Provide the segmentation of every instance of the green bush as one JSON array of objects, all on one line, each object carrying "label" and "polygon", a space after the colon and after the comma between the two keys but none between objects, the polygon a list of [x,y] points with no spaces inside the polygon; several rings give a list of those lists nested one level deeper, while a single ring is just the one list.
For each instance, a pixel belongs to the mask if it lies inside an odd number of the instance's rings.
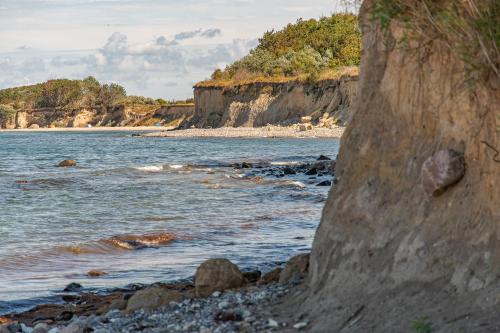
[{"label": "green bush", "polygon": [[356,16],[351,14],[335,14],[329,17],[324,17],[318,20],[313,19],[307,20],[300,19],[294,24],[290,24],[280,31],[268,31],[259,41],[259,45],[246,56],[230,65],[224,70],[217,69],[210,78],[214,81],[221,81],[230,80],[238,77],[265,76],[269,77],[306,75],[313,76],[324,70],[338,68],[344,66],[355,66],[360,64],[360,31],[358,27],[358,20]]}]

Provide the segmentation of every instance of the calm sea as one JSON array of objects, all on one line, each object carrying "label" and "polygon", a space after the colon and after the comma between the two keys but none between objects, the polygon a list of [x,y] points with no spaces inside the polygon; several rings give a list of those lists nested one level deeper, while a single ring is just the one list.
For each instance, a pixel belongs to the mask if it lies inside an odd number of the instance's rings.
[{"label": "calm sea", "polygon": [[[0,133],[0,314],[25,309],[38,303],[57,298],[64,286],[71,282],[78,282],[90,290],[102,290],[134,283],[148,283],[186,278],[192,276],[198,264],[210,257],[226,257],[243,267],[265,269],[297,253],[309,250],[329,187],[316,187],[317,182],[301,174],[281,178],[265,174],[262,179],[252,178],[260,169],[235,169],[226,165],[244,161],[266,163],[276,166],[289,163],[312,161],[321,154],[336,157],[339,140],[311,139],[235,139],[213,138],[194,139],[137,138],[123,132],[100,132],[18,133]],[[60,160],[77,159],[78,167],[62,169],[55,167]],[[90,278],[85,274],[94,268],[109,273],[101,278]]]}]

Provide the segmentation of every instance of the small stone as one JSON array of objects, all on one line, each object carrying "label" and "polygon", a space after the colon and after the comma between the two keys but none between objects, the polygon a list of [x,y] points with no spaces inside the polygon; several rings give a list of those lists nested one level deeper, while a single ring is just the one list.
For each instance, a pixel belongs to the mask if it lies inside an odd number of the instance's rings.
[{"label": "small stone", "polygon": [[296,174],[296,171],[290,167],[288,166],[283,169],[283,173],[286,175],[292,175]]},{"label": "small stone", "polygon": [[301,117],[301,122],[304,124],[310,123],[312,121],[312,117],[310,116],[305,116]]},{"label": "small stone", "polygon": [[332,159],[324,155],[320,155],[317,159],[317,161],[321,161],[330,160]]},{"label": "small stone", "polygon": [[246,282],[249,283],[254,283],[258,281],[261,277],[261,272],[257,270],[256,271],[252,271],[246,272],[243,273],[243,277],[244,277]]},{"label": "small stone", "polygon": [[432,195],[437,196],[441,194],[451,186],[459,182],[465,176],[465,159],[463,154],[448,148],[447,150],[442,150],[430,157],[423,163],[421,171],[421,182],[426,192]]},{"label": "small stone", "polygon": [[248,162],[244,162],[241,164],[241,168],[251,168],[254,166],[250,163]]},{"label": "small stone", "polygon": [[40,323],[36,325],[33,330],[33,333],[48,333],[49,329],[49,326],[45,323]]},{"label": "small stone", "polygon": [[61,161],[58,165],[58,167],[75,167],[77,164],[78,163],[74,160],[65,160]]},{"label": "small stone", "polygon": [[292,326],[296,329],[300,329],[304,328],[309,324],[306,322],[298,322],[300,323],[296,323],[296,324]]},{"label": "small stone", "polygon": [[301,254],[294,257],[289,260],[283,270],[280,274],[279,282],[284,283],[293,280],[299,280],[305,277],[307,274],[309,266],[309,258],[310,254]]},{"label": "small stone", "polygon": [[48,333],[60,333],[60,329],[56,327],[51,329],[50,329]]},{"label": "small stone", "polygon": [[323,181],[317,184],[316,186],[323,187],[331,186],[332,184],[332,182],[328,180],[324,181]]},{"label": "small stone", "polygon": [[280,274],[282,272],[282,268],[276,268],[271,271],[265,274],[262,278],[260,282],[266,284],[267,284],[280,281],[279,280]]},{"label": "small stone", "polygon": [[278,322],[270,318],[268,321],[268,327],[274,328],[278,328],[279,326]]},{"label": "small stone", "polygon": [[73,312],[69,311],[64,311],[60,313],[56,318],[57,321],[68,321],[72,319],[74,315]]},{"label": "small stone", "polygon": [[138,291],[129,299],[126,310],[130,312],[142,309],[145,310],[153,310],[168,305],[171,301],[178,302],[183,300],[184,296],[179,292],[175,290],[172,290],[159,287],[151,287],[143,290]]},{"label": "small stone", "polygon": [[63,328],[60,332],[63,333],[86,333],[87,331],[87,324],[79,320],[76,320],[67,326]]},{"label": "small stone", "polygon": [[11,323],[6,326],[9,332],[11,333],[15,333],[20,331],[21,329],[21,327],[19,323],[18,322],[14,322],[12,323]]},{"label": "small stone", "polygon": [[210,259],[201,264],[196,271],[195,280],[195,292],[198,297],[208,297],[215,291],[223,291],[229,289],[238,288],[244,285],[244,279],[243,275],[237,266],[227,259]]},{"label": "small stone", "polygon": [[86,274],[90,277],[98,277],[102,276],[107,275],[107,273],[103,271],[99,270],[91,270]]},{"label": "small stone", "polygon": [[219,303],[218,306],[219,309],[223,309],[229,307],[229,303],[227,301],[223,301]]},{"label": "small stone", "polygon": [[313,168],[310,169],[304,174],[309,176],[316,175],[318,173],[317,169],[313,167]]},{"label": "small stone", "polygon": [[72,283],[68,284],[64,289],[63,291],[68,292],[76,292],[80,291],[83,287],[81,284],[72,282],[74,283]]},{"label": "small stone", "polygon": [[220,297],[222,293],[219,291],[215,291],[212,295],[212,296],[218,298],[216,297]]}]

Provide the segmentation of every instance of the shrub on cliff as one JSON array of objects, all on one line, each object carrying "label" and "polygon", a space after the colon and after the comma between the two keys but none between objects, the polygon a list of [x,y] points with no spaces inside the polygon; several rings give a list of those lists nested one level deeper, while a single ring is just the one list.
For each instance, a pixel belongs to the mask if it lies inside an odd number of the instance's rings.
[{"label": "shrub on cliff", "polygon": [[269,77],[293,77],[302,75],[318,77],[321,72],[346,66],[358,66],[360,61],[360,34],[357,17],[351,14],[336,14],[317,20],[313,19],[307,20],[300,19],[294,24],[290,24],[280,31],[267,31],[259,41],[259,45],[246,56],[230,65],[224,70],[219,69],[215,70],[211,77],[211,81],[227,81],[231,80],[238,81],[260,76]]},{"label": "shrub on cliff", "polygon": [[8,105],[0,104],[0,120],[8,120],[15,116],[16,112],[16,111],[12,106]]}]

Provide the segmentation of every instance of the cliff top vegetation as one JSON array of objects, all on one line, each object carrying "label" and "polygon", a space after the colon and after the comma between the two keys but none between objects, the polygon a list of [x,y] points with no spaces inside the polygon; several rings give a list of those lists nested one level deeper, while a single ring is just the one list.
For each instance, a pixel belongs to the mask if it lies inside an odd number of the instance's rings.
[{"label": "cliff top vegetation", "polygon": [[281,30],[277,31],[272,30],[265,33],[263,37],[259,39],[259,44],[248,55],[228,66],[224,70],[218,69],[213,72],[211,79],[198,83],[196,87],[211,86],[222,86],[256,82],[283,82],[295,80],[309,80],[336,79],[345,72],[342,68],[358,66],[360,61],[360,48],[361,38],[357,16],[352,14],[335,14],[318,19],[300,20],[293,24],[289,24]]},{"label": "cliff top vegetation", "polygon": [[193,100],[179,101],[169,101],[162,99],[155,99],[139,96],[128,96],[124,87],[115,83],[105,84],[99,83],[94,77],[90,76],[85,79],[81,80],[57,79],[38,84],[0,90],[0,110],[3,110],[0,114],[12,113],[12,110],[22,110],[42,108],[65,108],[70,109],[81,108],[104,109],[111,109],[118,106],[128,106],[148,108],[169,105],[192,104]]}]

